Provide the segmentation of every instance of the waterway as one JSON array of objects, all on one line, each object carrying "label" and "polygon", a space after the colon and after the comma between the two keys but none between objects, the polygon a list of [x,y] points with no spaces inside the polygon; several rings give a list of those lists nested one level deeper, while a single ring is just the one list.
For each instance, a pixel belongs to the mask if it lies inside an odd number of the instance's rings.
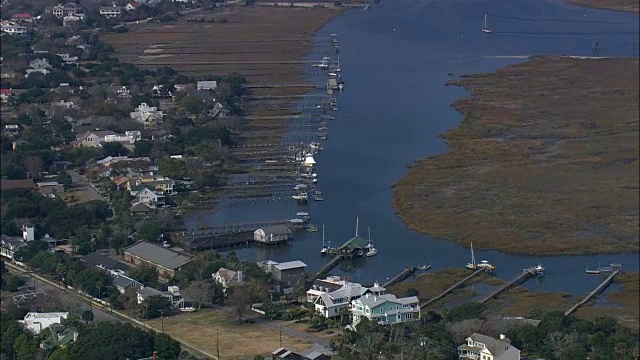
[{"label": "waterway", "polygon": [[[522,61],[522,55],[545,54],[591,56],[593,41],[599,41],[602,56],[638,56],[638,15],[574,7],[555,1],[533,0],[455,0],[439,1],[417,0],[384,0],[366,10],[353,10],[329,23],[316,36],[324,39],[333,33],[338,34],[341,48],[340,60],[346,85],[345,91],[339,95],[337,120],[330,122],[329,138],[323,144],[325,151],[317,155],[318,190],[322,190],[325,201],[302,206],[290,203],[231,206],[215,213],[193,215],[186,219],[188,225],[291,218],[299,211],[310,211],[313,223],[326,228],[325,238],[335,247],[355,234],[356,215],[360,220],[360,234],[366,236],[370,226],[372,239],[379,251],[377,256],[361,260],[356,265],[337,267],[332,273],[347,276],[364,283],[386,280],[407,265],[431,264],[434,271],[447,267],[463,267],[470,259],[470,249],[408,230],[391,208],[392,184],[408,172],[407,165],[416,159],[442,153],[447,145],[437,136],[460,122],[461,115],[449,106],[455,100],[469,95],[463,88],[445,86],[446,80],[461,74],[493,71],[500,67]],[[639,271],[638,254],[544,257],[518,256],[489,251],[476,251],[476,259],[486,259],[498,266],[498,277],[510,279],[524,268],[542,261],[547,268],[547,276],[541,281],[531,281],[524,285],[533,289],[583,294],[593,289],[600,280],[598,276],[589,276],[584,273],[585,267],[621,263],[626,270]],[[234,250],[242,258],[256,260],[272,259],[277,261],[302,260],[308,265],[307,271],[318,270],[327,259],[320,256],[322,231],[315,233],[299,233],[288,246],[273,248],[249,248]],[[495,33],[489,35],[479,32],[485,12]],[[308,58],[319,59],[327,48],[318,47]],[[320,84],[327,79],[315,77]]]}]

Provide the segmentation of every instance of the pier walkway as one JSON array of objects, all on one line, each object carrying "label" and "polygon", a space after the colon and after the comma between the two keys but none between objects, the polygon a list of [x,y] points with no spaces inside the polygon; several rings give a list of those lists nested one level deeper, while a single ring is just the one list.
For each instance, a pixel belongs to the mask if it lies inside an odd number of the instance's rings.
[{"label": "pier walkway", "polygon": [[611,283],[615,276],[621,272],[621,269],[616,269],[600,284],[590,293],[584,298],[579,302],[574,305],[568,310],[563,314],[567,316],[571,314],[578,309],[577,308],[581,306],[606,289]]},{"label": "pier walkway", "polygon": [[504,291],[508,289],[521,284],[533,277],[537,275],[534,268],[527,268],[522,271],[522,273],[517,276],[510,281],[506,284],[493,291],[488,295],[478,301],[481,304],[483,304],[495,297]]},{"label": "pier walkway", "polygon": [[383,284],[382,283],[382,287],[386,287],[385,288],[400,282],[404,280],[416,272],[419,269],[415,266],[410,266],[412,267],[405,267],[405,269],[401,272]]},{"label": "pier walkway", "polygon": [[459,287],[467,281],[484,271],[483,269],[479,269],[477,270],[476,270],[472,273],[456,283],[435,297],[429,300],[422,304],[419,305],[421,309],[426,307],[445,296],[451,292],[455,289]]},{"label": "pier walkway", "polygon": [[342,254],[337,254],[326,264],[317,272],[315,273],[307,279],[308,282],[312,282],[325,274],[336,266],[338,265],[342,258]]},{"label": "pier walkway", "polygon": [[291,226],[292,224],[288,218],[287,220],[270,220],[250,222],[223,224],[217,224],[203,225],[195,229],[184,231],[174,232],[171,234],[188,238],[206,237],[224,235],[250,231],[254,231],[260,228],[281,225]]}]

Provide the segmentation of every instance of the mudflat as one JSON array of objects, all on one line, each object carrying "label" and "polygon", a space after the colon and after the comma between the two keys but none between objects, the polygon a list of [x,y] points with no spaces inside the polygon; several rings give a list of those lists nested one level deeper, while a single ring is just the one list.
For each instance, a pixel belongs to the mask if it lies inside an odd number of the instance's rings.
[{"label": "mudflat", "polygon": [[511,253],[545,255],[638,252],[639,248],[639,103],[638,59],[584,59],[560,57],[539,57],[527,62],[503,68],[494,73],[466,76],[452,83],[469,89],[473,97],[457,101],[452,105],[465,116],[460,125],[442,135],[450,147],[445,153],[415,162],[407,175],[394,185],[393,207],[405,223],[412,229],[467,246],[472,241],[476,247]]},{"label": "mudflat", "polygon": [[639,14],[640,12],[640,3],[636,0],[564,0],[568,3],[575,5],[586,7],[603,9],[621,11],[634,13]]}]

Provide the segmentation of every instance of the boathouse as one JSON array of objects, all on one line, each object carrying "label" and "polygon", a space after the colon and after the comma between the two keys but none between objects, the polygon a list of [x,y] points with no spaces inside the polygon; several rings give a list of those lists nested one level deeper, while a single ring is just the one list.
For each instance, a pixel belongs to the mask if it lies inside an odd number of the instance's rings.
[{"label": "boathouse", "polygon": [[254,241],[260,243],[266,244],[270,244],[282,242],[285,242],[290,239],[291,232],[290,228],[284,225],[277,225],[273,226],[261,228],[254,231]]},{"label": "boathouse", "polygon": [[345,257],[357,257],[364,256],[366,252],[365,250],[367,245],[367,240],[361,237],[356,235],[356,236],[349,240],[348,240],[338,248],[338,253]]}]

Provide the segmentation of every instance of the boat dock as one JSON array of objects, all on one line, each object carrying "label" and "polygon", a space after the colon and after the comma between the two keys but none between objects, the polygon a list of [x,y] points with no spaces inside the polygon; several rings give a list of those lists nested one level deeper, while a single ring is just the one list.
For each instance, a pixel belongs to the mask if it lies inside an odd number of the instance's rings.
[{"label": "boat dock", "polygon": [[481,304],[483,304],[495,297],[504,291],[510,288],[514,287],[523,283],[537,275],[535,267],[531,267],[523,270],[522,273],[517,276],[510,281],[506,284],[491,292],[490,294],[478,301]]},{"label": "boat dock", "polygon": [[194,251],[210,250],[228,247],[236,247],[243,246],[248,247],[253,241],[253,231],[246,231],[233,234],[193,238],[186,239],[183,243],[184,247]]},{"label": "boat dock", "polygon": [[415,273],[418,269],[418,267],[414,266],[410,266],[412,267],[405,267],[405,269],[401,272],[383,284],[382,283],[382,287],[388,287],[397,283],[401,282],[407,278]]},{"label": "boat dock", "polygon": [[342,254],[337,254],[317,272],[315,273],[307,279],[310,283],[311,282],[320,277],[324,275],[329,271],[335,267],[340,262],[342,258]]},{"label": "boat dock", "polygon": [[465,283],[467,281],[484,271],[486,270],[482,269],[477,269],[472,273],[456,283],[435,297],[429,300],[422,304],[419,305],[421,309],[426,307],[440,299],[448,294]]},{"label": "boat dock", "polygon": [[584,298],[579,302],[574,305],[568,310],[563,315],[567,316],[571,314],[578,309],[577,308],[581,306],[606,289],[611,283],[616,275],[617,275],[621,272],[621,268],[617,268],[601,283],[591,292]]},{"label": "boat dock", "polygon": [[260,228],[281,225],[286,225],[292,227],[294,231],[302,227],[305,223],[304,221],[292,222],[293,218],[286,220],[273,220],[250,222],[223,224],[216,224],[204,225],[192,230],[188,231],[174,232],[173,235],[185,238],[193,238],[217,236],[241,233],[242,232],[254,231]]}]

